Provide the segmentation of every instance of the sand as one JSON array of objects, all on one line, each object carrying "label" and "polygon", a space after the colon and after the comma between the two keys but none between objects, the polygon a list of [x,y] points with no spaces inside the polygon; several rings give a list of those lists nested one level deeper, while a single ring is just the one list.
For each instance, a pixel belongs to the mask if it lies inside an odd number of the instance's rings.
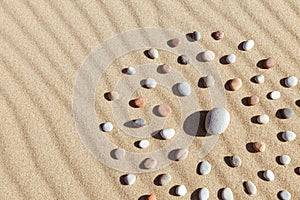
[{"label": "sand", "polygon": [[[299,46],[300,30],[299,1],[228,1],[174,1],[170,0],[158,1],[58,1],[34,1],[0,1],[0,36],[1,50],[0,55],[1,85],[0,90],[1,142],[0,181],[1,179],[0,199],[143,199],[146,194],[155,193],[159,199],[194,199],[197,189],[203,187],[209,188],[212,199],[216,199],[221,188],[230,187],[236,199],[253,199],[243,192],[243,182],[249,180],[257,186],[258,192],[255,199],[276,199],[278,191],[287,189],[295,200],[300,197],[298,186],[300,182],[300,176],[295,174],[294,169],[300,166],[299,143],[298,139],[290,143],[284,143],[277,139],[278,133],[285,130],[291,130],[298,134],[300,130],[299,108],[295,102],[300,99],[299,90],[300,85],[290,89],[280,86],[280,79],[293,75],[300,78],[299,61],[300,51]],[[171,165],[164,169],[150,173],[138,174],[136,183],[131,186],[121,185],[119,178],[125,173],[110,168],[100,162],[85,148],[76,130],[73,115],[72,104],[74,83],[80,67],[91,51],[104,41],[122,32],[143,27],[161,27],[184,34],[198,30],[203,38],[199,41],[204,48],[214,51],[216,55],[215,63],[223,82],[236,77],[241,78],[243,82],[242,88],[235,92],[226,90],[227,106],[232,118],[229,128],[219,139],[215,147],[204,159],[212,164],[212,170],[209,175],[201,176],[196,173],[197,164],[202,160],[196,159],[201,138],[196,138],[190,148],[190,153],[186,160]],[[104,84],[102,89],[106,92],[117,79],[115,68],[110,70],[98,83]],[[275,67],[266,71],[256,67],[257,61],[270,56],[274,57],[279,64]],[[267,146],[266,152],[254,154],[248,151],[245,145],[255,141],[264,141]],[[284,120],[276,118],[276,110],[290,106],[295,112],[293,119]],[[128,145],[126,150],[140,152],[128,139],[111,135],[107,136],[118,145]],[[156,186],[153,182],[157,175],[167,172],[172,175],[172,182],[165,186]],[[243,161],[242,167],[233,169],[227,165],[224,158],[235,154],[239,155]],[[125,56],[113,62],[121,68],[125,62],[132,65],[143,63],[147,58],[134,59]],[[218,58],[231,53],[237,54],[237,61],[231,65],[223,65],[218,62]],[[252,107],[248,107],[242,104],[242,98],[257,94],[260,98],[260,103]],[[251,122],[252,117],[264,113],[270,115],[270,122],[263,126]],[[253,39],[256,45],[251,51],[245,52],[238,50],[239,43],[248,39]],[[173,197],[173,186],[185,184],[189,193],[184,197]],[[276,177],[274,181],[269,183],[260,178],[260,171],[271,169]],[[96,104],[96,110],[99,122],[110,117],[109,111]],[[291,156],[292,160],[287,167],[276,164],[276,157],[285,154]],[[258,85],[249,80],[257,74],[265,74],[266,83]],[[267,93],[275,90],[281,91],[282,98],[273,101],[266,98]],[[226,35],[222,40],[216,41],[209,35],[215,30],[223,30]],[[202,108],[211,109],[207,91],[199,93],[203,99]],[[99,88],[96,94],[96,103],[105,101]],[[163,52],[160,58],[172,62],[173,57]],[[159,102],[161,90],[157,94],[151,97],[152,102]],[[175,97],[173,115],[179,112]],[[189,81],[197,81],[198,77],[191,75]],[[173,117],[169,123],[176,124],[177,117]],[[136,51],[130,56],[139,56],[142,52]],[[184,68],[180,72],[193,74]],[[171,66],[180,69],[174,61]],[[165,145],[164,140],[156,145]],[[145,99],[151,98],[145,94]]]}]

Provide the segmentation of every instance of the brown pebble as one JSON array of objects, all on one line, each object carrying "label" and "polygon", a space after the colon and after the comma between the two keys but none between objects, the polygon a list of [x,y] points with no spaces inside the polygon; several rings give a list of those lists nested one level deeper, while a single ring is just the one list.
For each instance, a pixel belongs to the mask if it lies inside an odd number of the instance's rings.
[{"label": "brown pebble", "polygon": [[159,115],[163,117],[165,117],[169,115],[170,113],[171,115],[172,109],[166,104],[162,104],[158,106],[157,109]]},{"label": "brown pebble", "polygon": [[268,69],[273,67],[277,64],[276,63],[275,59],[271,58],[266,58],[268,59],[265,59],[263,64],[264,68]]},{"label": "brown pebble", "polygon": [[264,152],[266,148],[266,146],[264,142],[258,141],[260,142],[254,142],[253,145],[254,150],[256,150],[258,152]]},{"label": "brown pebble", "polygon": [[223,31],[217,31],[213,33],[212,32],[212,36],[215,40],[219,40],[223,38],[225,34],[224,33]]},{"label": "brown pebble", "polygon": [[149,196],[148,194],[147,200],[156,200],[156,196],[154,194],[150,194]]},{"label": "brown pebble", "polygon": [[234,78],[233,80],[232,78],[229,84],[231,90],[235,91],[239,89],[242,85],[242,80],[238,78]]},{"label": "brown pebble", "polygon": [[180,40],[177,38],[176,38],[169,40],[169,42],[168,43],[170,47],[177,47],[179,44]]},{"label": "brown pebble", "polygon": [[107,96],[108,100],[112,101],[118,99],[119,99],[119,94],[117,92],[113,91],[109,92],[108,91]]},{"label": "brown pebble", "polygon": [[248,105],[252,105],[251,106],[258,104],[256,103],[259,103],[259,97],[255,95],[251,96],[248,98]]},{"label": "brown pebble", "polygon": [[162,71],[165,73],[169,73],[171,71],[171,67],[169,65],[165,64],[163,65],[162,66]]},{"label": "brown pebble", "polygon": [[133,103],[134,107],[140,108],[145,106],[145,100],[142,98],[137,98],[133,100]]}]

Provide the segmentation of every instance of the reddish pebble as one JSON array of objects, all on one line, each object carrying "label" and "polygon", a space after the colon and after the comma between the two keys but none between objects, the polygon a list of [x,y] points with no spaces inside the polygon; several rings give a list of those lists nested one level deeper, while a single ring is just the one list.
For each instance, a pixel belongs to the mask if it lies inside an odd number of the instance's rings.
[{"label": "reddish pebble", "polygon": [[147,200],[156,200],[156,196],[154,194],[150,194],[147,198]]},{"label": "reddish pebble", "polygon": [[174,39],[168,41],[169,46],[172,47],[177,47],[179,44],[180,40],[178,38],[174,38]]},{"label": "reddish pebble", "polygon": [[266,148],[266,146],[264,142],[257,142],[253,143],[253,147],[255,151],[256,150],[258,152],[264,152]]},{"label": "reddish pebble", "polygon": [[213,33],[212,32],[212,36],[215,40],[219,40],[223,38],[225,34],[224,33],[223,31],[217,31]]},{"label": "reddish pebble", "polygon": [[268,59],[264,60],[263,67],[264,65],[264,68],[268,69],[274,67],[276,65],[276,61],[272,58],[266,58]]},{"label": "reddish pebble", "polygon": [[232,79],[229,83],[230,89],[234,91],[239,90],[242,85],[242,80],[238,78],[236,78]]},{"label": "reddish pebble", "polygon": [[251,96],[248,98],[248,105],[252,105],[251,106],[258,104],[256,103],[259,103],[259,97],[255,95]]},{"label": "reddish pebble", "polygon": [[172,110],[169,106],[165,104],[162,104],[158,106],[157,110],[159,115],[163,117],[165,117],[169,115],[172,111]]},{"label": "reddish pebble", "polygon": [[165,73],[169,73],[171,71],[171,67],[169,65],[165,64],[162,66],[162,71]]},{"label": "reddish pebble", "polygon": [[140,108],[145,106],[145,100],[142,98],[137,98],[133,100],[133,103],[134,107]]}]

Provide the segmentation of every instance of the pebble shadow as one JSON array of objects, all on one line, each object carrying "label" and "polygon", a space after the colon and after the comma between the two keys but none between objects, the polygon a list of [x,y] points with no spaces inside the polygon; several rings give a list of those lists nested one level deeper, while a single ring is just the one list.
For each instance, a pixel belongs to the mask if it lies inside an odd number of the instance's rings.
[{"label": "pebble shadow", "polygon": [[294,172],[298,175],[300,175],[300,167],[296,167],[294,170]]},{"label": "pebble shadow", "polygon": [[263,177],[264,171],[258,171],[257,174],[257,176],[261,179],[265,181],[267,181],[264,177],[264,175]]},{"label": "pebble shadow", "polygon": [[159,186],[163,186],[160,184],[160,180],[163,175],[164,174],[159,174],[158,177],[157,175],[153,181],[154,185]]},{"label": "pebble shadow", "polygon": [[283,132],[279,132],[277,135],[278,140],[282,142],[286,142],[283,138],[282,136]]},{"label": "pebble shadow", "polygon": [[127,185],[125,181],[125,179],[126,175],[122,175],[119,179],[120,183],[123,185]]},{"label": "pebble shadow", "polygon": [[133,122],[135,121],[131,120],[126,122],[123,124],[123,125],[129,128],[140,128]]},{"label": "pebble shadow", "polygon": [[243,46],[245,42],[244,40],[243,42],[242,42],[238,45],[238,49],[242,51],[246,51],[243,49]]},{"label": "pebble shadow", "polygon": [[229,64],[226,60],[227,55],[222,56],[219,60],[220,64],[227,65]]},{"label": "pebble shadow", "polygon": [[193,136],[199,137],[203,137],[208,136],[208,135],[205,129],[205,120],[206,116],[209,111],[205,110],[203,111],[199,111],[195,112],[187,117],[184,122],[183,125],[183,129],[186,134]]},{"label": "pebble shadow", "polygon": [[176,188],[179,186],[177,185],[174,186],[169,189],[169,194],[174,196],[178,196],[176,193]]},{"label": "pebble shadow", "polygon": [[244,97],[241,101],[244,106],[249,106],[247,107],[251,106],[248,104],[249,97]]},{"label": "pebble shadow", "polygon": [[282,115],[283,109],[278,109],[276,112],[276,117],[280,119],[285,119]]},{"label": "pebble shadow", "polygon": [[219,200],[223,200],[222,195],[222,193],[225,188],[222,188],[218,190],[217,196]]},{"label": "pebble shadow", "polygon": [[153,60],[154,59],[150,57],[148,53],[148,50],[145,50],[144,53],[144,55],[148,58]]},{"label": "pebble shadow", "polygon": [[144,88],[149,89],[147,88],[145,82],[146,84],[146,80],[144,79],[140,81],[140,85]]},{"label": "pebble shadow", "polygon": [[147,158],[145,159],[139,164],[139,168],[142,169],[147,169],[145,166],[145,162]]},{"label": "pebble shadow", "polygon": [[244,181],[243,184],[243,189],[246,194],[250,194],[248,190],[245,188],[247,188],[246,181]]},{"label": "pebble shadow", "polygon": [[226,82],[224,86],[224,88],[228,91],[233,91],[230,86],[231,79],[227,81]]},{"label": "pebble shadow", "polygon": [[159,140],[163,140],[165,139],[161,137],[160,132],[162,130],[157,130],[159,131],[155,131],[152,133],[151,134],[152,137]]},{"label": "pebble shadow", "polygon": [[163,117],[159,114],[158,109],[159,105],[155,105],[152,110],[153,114],[158,117]]},{"label": "pebble shadow", "polygon": [[124,68],[120,71],[124,74],[127,74],[127,68]]},{"label": "pebble shadow", "polygon": [[111,101],[111,99],[109,97],[109,92],[105,92],[107,93],[104,93],[103,97],[104,95],[104,97],[107,101]]},{"label": "pebble shadow", "polygon": [[202,57],[204,56],[202,56],[204,52],[200,52],[200,53],[196,55],[196,60],[198,60],[200,62],[205,62]]},{"label": "pebble shadow", "polygon": [[114,159],[117,159],[115,155],[116,149],[114,149],[110,152],[110,156]]},{"label": "pebble shadow", "polygon": [[224,161],[229,167],[234,168],[231,164],[230,159],[231,161],[231,156],[225,156],[224,159]]},{"label": "pebble shadow", "polygon": [[198,87],[201,88],[206,88],[204,83],[204,79],[205,78],[201,77],[198,82]]},{"label": "pebble shadow", "polygon": [[272,100],[271,95],[272,92],[270,92],[266,95],[267,99]]},{"label": "pebble shadow", "polygon": [[261,69],[265,69],[264,64],[264,63],[266,59],[261,59],[263,60],[258,61],[256,65],[257,67]]},{"label": "pebble shadow", "polygon": [[250,81],[254,83],[258,84],[256,80],[255,79],[256,76],[252,76],[254,77],[251,77]]},{"label": "pebble shadow", "polygon": [[193,39],[193,33],[187,33],[186,35],[186,39],[190,42],[194,42],[197,41]]},{"label": "pebble shadow", "polygon": [[140,199],[137,200],[147,200],[148,196],[149,195],[144,195],[138,198]]},{"label": "pebble shadow", "polygon": [[280,161],[280,156],[276,156],[276,160],[277,164],[282,165],[283,165]]},{"label": "pebble shadow", "polygon": [[168,158],[173,161],[176,161],[176,154],[179,149],[174,149],[176,150],[172,150],[168,155]]},{"label": "pebble shadow", "polygon": [[174,38],[172,39],[167,41],[167,45],[172,48],[173,48],[177,47],[173,44],[173,39],[176,39]]},{"label": "pebble shadow", "polygon": [[253,149],[253,144],[255,143],[251,142],[249,143],[247,143],[246,146],[247,151],[251,153],[257,153],[257,151],[255,151],[254,147]]},{"label": "pebble shadow", "polygon": [[280,81],[280,85],[286,88],[288,88],[285,83],[286,78],[282,78]]},{"label": "pebble shadow", "polygon": [[163,65],[160,65],[158,66],[156,71],[160,74],[166,74],[163,70]]},{"label": "pebble shadow", "polygon": [[295,103],[299,108],[300,106],[300,100],[296,100]]},{"label": "pebble shadow", "polygon": [[191,194],[190,200],[198,200],[199,199],[199,195],[200,189],[201,188],[197,189]]},{"label": "pebble shadow", "polygon": [[258,116],[259,115],[251,117],[251,122],[255,124],[260,124],[257,120]]},{"label": "pebble shadow", "polygon": [[135,141],[134,144],[134,146],[140,149],[141,149],[139,146],[139,142],[141,141]]},{"label": "pebble shadow", "polygon": [[134,100],[130,100],[128,104],[130,104],[128,105],[134,108],[139,108],[134,104]]}]

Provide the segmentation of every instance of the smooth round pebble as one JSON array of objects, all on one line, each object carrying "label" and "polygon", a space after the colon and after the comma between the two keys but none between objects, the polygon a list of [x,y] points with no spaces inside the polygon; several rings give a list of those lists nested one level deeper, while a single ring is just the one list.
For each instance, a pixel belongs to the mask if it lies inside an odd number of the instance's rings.
[{"label": "smooth round pebble", "polygon": [[179,63],[184,65],[191,64],[192,60],[192,58],[190,56],[186,55],[182,55],[178,57],[178,61]]},{"label": "smooth round pebble", "polygon": [[151,78],[148,78],[146,79],[144,84],[146,88],[151,89],[156,87],[157,83],[155,79]]},{"label": "smooth round pebble", "polygon": [[170,174],[168,173],[164,174],[163,173],[160,177],[159,182],[159,184],[163,186],[168,184],[171,180],[172,178]]},{"label": "smooth round pebble", "polygon": [[290,156],[286,155],[283,155],[279,157],[280,164],[284,165],[288,165],[291,161],[291,160]]},{"label": "smooth round pebble", "polygon": [[263,174],[263,177],[268,181],[274,181],[275,177],[274,173],[270,170],[266,170]]},{"label": "smooth round pebble", "polygon": [[268,58],[264,60],[263,64],[264,68],[268,69],[273,67],[277,64],[276,63],[275,59],[271,58]]},{"label": "smooth round pebble", "polygon": [[242,161],[240,157],[236,155],[232,156],[230,159],[230,163],[232,167],[240,167],[242,165]]},{"label": "smooth round pebble", "polygon": [[182,196],[186,195],[187,191],[186,187],[184,185],[180,185],[178,186],[177,186],[175,191],[178,196]]},{"label": "smooth round pebble", "polygon": [[159,57],[159,55],[158,50],[154,48],[150,48],[148,51],[148,56],[152,58],[153,59],[155,59]]},{"label": "smooth round pebble", "polygon": [[112,123],[108,122],[106,122],[102,124],[102,129],[104,132],[108,132],[112,131],[113,127]]},{"label": "smooth round pebble", "polygon": [[171,67],[169,65],[165,64],[163,64],[161,70],[162,68],[162,72],[165,73],[169,73],[171,71]]},{"label": "smooth round pebble", "polygon": [[230,115],[228,111],[225,108],[221,107],[217,107],[219,108],[214,108],[207,113],[205,120],[205,128],[207,132],[208,133],[212,135],[219,135],[224,132],[227,128],[230,122]]},{"label": "smooth round pebble", "polygon": [[204,62],[208,62],[214,60],[215,56],[215,53],[209,50],[205,51],[201,53],[201,57]]},{"label": "smooth round pebble", "polygon": [[208,75],[208,76],[203,77],[203,81],[204,87],[208,88],[214,86],[215,82],[214,77],[212,75]]},{"label": "smooth round pebble", "polygon": [[255,195],[257,193],[257,189],[254,183],[250,181],[245,181],[244,184],[246,191],[247,194],[251,195]]},{"label": "smooth round pebble", "polygon": [[292,118],[294,115],[294,111],[292,109],[288,108],[285,108],[281,110],[281,116],[286,119]]},{"label": "smooth round pebble", "polygon": [[134,184],[136,180],[136,176],[133,174],[127,174],[124,178],[124,182],[128,185],[133,185]]},{"label": "smooth round pebble", "polygon": [[188,149],[184,148],[180,149],[179,149],[176,151],[174,156],[176,161],[181,161],[185,159],[188,155],[189,152]]},{"label": "smooth round pebble", "polygon": [[177,89],[180,95],[185,96],[189,96],[191,93],[191,86],[186,82],[181,82],[180,84],[179,82]]},{"label": "smooth round pebble", "polygon": [[235,91],[241,88],[242,84],[242,80],[239,78],[235,78],[231,79],[231,81],[229,82],[229,86],[232,91]]},{"label": "smooth round pebble", "polygon": [[197,41],[199,41],[201,38],[201,33],[197,31],[194,31],[193,34],[193,39]]},{"label": "smooth round pebble", "polygon": [[259,97],[255,95],[251,96],[248,98],[248,105],[252,106],[257,104],[258,102],[259,104]]},{"label": "smooth round pebble", "polygon": [[264,142],[258,141],[259,142],[254,142],[253,145],[254,150],[258,152],[264,152],[266,148],[266,146]]},{"label": "smooth round pebble", "polygon": [[269,116],[267,114],[264,114],[257,116],[257,122],[261,124],[267,124],[269,121]]},{"label": "smooth round pebble", "polygon": [[140,108],[145,106],[145,100],[142,98],[137,98],[133,100],[134,107]]},{"label": "smooth round pebble", "polygon": [[285,86],[288,87],[293,87],[297,85],[298,81],[298,79],[294,76],[289,76],[291,77],[287,77],[285,80]]},{"label": "smooth round pebble", "polygon": [[173,48],[178,46],[180,42],[179,38],[175,38],[170,40],[169,39],[168,43],[170,47],[174,47]]},{"label": "smooth round pebble", "polygon": [[147,121],[145,119],[141,118],[134,120],[134,124],[138,127],[142,127],[146,125],[147,123]]},{"label": "smooth round pebble", "polygon": [[151,143],[147,140],[141,140],[138,142],[138,146],[143,149],[147,148],[150,144]]},{"label": "smooth round pebble", "polygon": [[221,193],[221,196],[223,200],[233,200],[234,199],[233,196],[232,190],[229,188],[224,188]]},{"label": "smooth round pebble", "polygon": [[113,101],[119,99],[119,95],[118,92],[112,91],[106,94],[109,96],[107,96],[110,101]]},{"label": "smooth round pebble", "polygon": [[254,46],[254,40],[248,40],[244,42],[243,43],[243,50],[247,51],[251,50]]},{"label": "smooth round pebble", "polygon": [[208,200],[209,198],[209,192],[208,188],[204,188],[206,187],[202,188],[199,190],[199,195],[198,193],[199,200]]},{"label": "smooth round pebble", "polygon": [[149,196],[148,194],[147,200],[156,200],[156,196],[154,194],[150,194]]},{"label": "smooth round pebble", "polygon": [[286,131],[282,133],[282,136],[283,140],[287,142],[292,141],[296,139],[296,134],[294,132],[290,131]]},{"label": "smooth round pebble", "polygon": [[166,128],[168,129],[164,129],[160,131],[160,134],[163,139],[168,140],[172,138],[175,134],[175,130],[172,128]]},{"label": "smooth round pebble", "polygon": [[291,199],[291,195],[287,190],[283,190],[278,193],[280,194],[278,194],[281,200],[290,200]]},{"label": "smooth round pebble", "polygon": [[236,60],[236,55],[234,54],[230,54],[226,56],[226,62],[229,64],[231,64],[235,62]]},{"label": "smooth round pebble", "polygon": [[272,100],[275,100],[280,98],[281,97],[281,93],[278,91],[272,91],[269,95]]},{"label": "smooth round pebble", "polygon": [[157,107],[157,111],[160,116],[165,117],[171,114],[172,110],[167,104],[162,104]]},{"label": "smooth round pebble", "polygon": [[216,40],[218,40],[222,39],[225,35],[226,34],[222,31],[217,31],[212,33],[212,37]]},{"label": "smooth round pebble", "polygon": [[118,160],[120,160],[124,158],[126,154],[126,151],[125,150],[121,148],[118,148],[114,150],[114,158]]},{"label": "smooth round pebble", "polygon": [[136,73],[136,69],[132,67],[128,67],[126,70],[126,74],[131,75],[135,74]]},{"label": "smooth round pebble", "polygon": [[259,84],[261,84],[265,82],[265,78],[264,75],[258,75],[254,77],[254,81]]},{"label": "smooth round pebble", "polygon": [[143,165],[145,169],[152,169],[156,166],[157,162],[158,161],[154,158],[147,158],[143,161]]},{"label": "smooth round pebble", "polygon": [[209,174],[211,170],[211,166],[210,163],[206,162],[208,161],[202,161],[204,162],[200,162],[199,167],[199,174],[204,175]]}]

